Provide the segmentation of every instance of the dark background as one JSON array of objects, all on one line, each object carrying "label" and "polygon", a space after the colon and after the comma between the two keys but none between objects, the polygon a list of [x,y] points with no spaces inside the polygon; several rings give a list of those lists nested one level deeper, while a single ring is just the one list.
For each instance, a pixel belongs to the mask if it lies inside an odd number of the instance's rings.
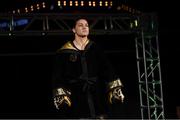
[{"label": "dark background", "polygon": [[[51,82],[52,62],[55,50],[61,46],[66,40],[70,40],[72,36],[35,37],[0,37],[0,72],[1,70],[0,79],[0,114],[1,118],[50,118],[58,116],[52,108],[51,93]],[[178,4],[174,1],[147,1],[139,0],[137,1],[128,1],[132,4],[144,12],[154,12],[158,14],[159,31],[159,36],[161,64],[164,99],[165,114],[166,118],[177,118],[176,113],[176,106],[180,106],[180,97],[179,93],[180,89],[179,84],[179,72],[180,64],[179,51],[180,53],[179,44],[179,31]],[[115,69],[122,79],[125,86],[124,91],[126,96],[126,100],[124,104],[113,106],[112,113],[114,117],[127,118],[139,118],[140,116],[138,83],[136,62],[135,57],[135,47],[134,38],[131,36],[123,36],[91,36],[92,39],[103,45],[103,46]],[[3,12],[3,7],[8,5],[8,2],[0,5]],[[19,0],[18,3],[23,2]]]},{"label": "dark background", "polygon": [[[58,117],[58,114],[54,111],[52,103],[51,88],[51,78],[53,59],[56,51],[65,41],[73,39],[69,36],[64,36],[42,37],[30,37],[17,37],[6,39],[8,38],[1,39],[1,72],[1,91],[1,96],[0,109],[1,117],[4,118],[54,118]],[[134,37],[125,35],[117,36],[110,36],[90,36],[90,38],[99,44],[103,47],[107,55],[115,70],[122,80],[124,87],[123,91],[126,96],[124,104],[116,104],[111,106],[111,114],[113,118],[140,118],[139,107],[139,98],[137,73],[135,52],[135,48]]]}]

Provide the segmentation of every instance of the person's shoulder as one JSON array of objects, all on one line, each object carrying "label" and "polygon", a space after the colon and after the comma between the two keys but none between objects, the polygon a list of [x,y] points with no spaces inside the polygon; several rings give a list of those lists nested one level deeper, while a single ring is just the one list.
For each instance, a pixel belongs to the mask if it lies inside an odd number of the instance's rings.
[{"label": "person's shoulder", "polygon": [[91,40],[91,44],[98,50],[103,51],[103,49],[102,45],[96,42]]},{"label": "person's shoulder", "polygon": [[75,50],[74,46],[73,46],[71,41],[66,42],[64,45],[63,44],[61,48],[57,49],[56,53],[59,53],[65,50]]},{"label": "person's shoulder", "polygon": [[89,43],[90,45],[95,47],[96,48],[100,47],[95,41],[91,40],[89,40]]}]

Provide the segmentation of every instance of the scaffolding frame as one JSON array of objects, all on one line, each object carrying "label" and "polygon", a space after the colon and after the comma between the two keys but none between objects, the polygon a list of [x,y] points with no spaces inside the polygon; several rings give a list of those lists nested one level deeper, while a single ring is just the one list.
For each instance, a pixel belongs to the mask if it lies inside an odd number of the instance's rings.
[{"label": "scaffolding frame", "polygon": [[144,16],[141,20],[141,31],[139,35],[135,38],[136,54],[138,72],[139,90],[140,99],[141,115],[142,119],[154,119],[156,120],[161,119],[165,119],[164,110],[163,96],[162,81],[161,73],[160,58],[159,45],[158,36],[157,19],[155,15],[150,15],[152,16]]},{"label": "scaffolding frame", "polygon": [[[157,21],[154,16],[154,14],[146,14],[136,15],[119,13],[113,14],[89,14],[91,13],[85,14],[67,14],[61,13],[63,14],[54,13],[56,14],[50,13],[39,13],[41,14],[35,13],[37,14],[1,14],[0,21],[0,36],[36,36],[59,35],[68,35],[72,34],[71,28],[72,28],[71,22],[72,24],[76,18],[80,17],[88,18],[90,25],[91,35],[111,35],[132,34],[136,34],[135,41],[136,50],[137,66],[139,89],[140,103],[141,115],[142,119],[165,119],[164,114],[163,96],[162,83],[160,63],[160,58],[158,38]],[[24,24],[20,24],[21,19],[26,21],[28,23]]]},{"label": "scaffolding frame", "polygon": [[[56,13],[35,13],[33,14],[0,14],[1,18],[0,19],[0,36],[27,36],[29,35],[34,36],[55,35],[67,35],[72,34],[72,25],[74,22],[74,20],[80,17],[88,18],[88,20],[90,23],[90,27],[91,33],[89,34],[98,35],[111,35],[128,34],[135,33],[137,28],[134,27],[136,23],[134,22],[138,19],[136,15],[122,14],[94,14],[86,13],[88,14],[81,13],[83,14],[78,14]],[[27,23],[28,24],[19,25],[22,20],[26,21]]]}]

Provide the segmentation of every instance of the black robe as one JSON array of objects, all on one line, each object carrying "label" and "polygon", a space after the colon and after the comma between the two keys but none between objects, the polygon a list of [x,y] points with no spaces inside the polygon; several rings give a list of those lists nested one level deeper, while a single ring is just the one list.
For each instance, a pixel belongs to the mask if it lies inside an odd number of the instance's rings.
[{"label": "black robe", "polygon": [[109,63],[102,50],[93,41],[89,41],[85,48],[85,50],[79,50],[75,46],[72,41],[68,41],[63,47],[58,50],[57,51],[53,75],[53,89],[61,88],[61,87],[71,92],[71,96],[70,97],[72,104],[72,106],[67,109],[66,108],[66,113],[65,117],[70,118],[93,118],[102,114],[107,114],[108,111],[107,106],[107,89],[106,87],[108,83],[116,79],[117,79],[117,77],[114,73],[112,67]]}]

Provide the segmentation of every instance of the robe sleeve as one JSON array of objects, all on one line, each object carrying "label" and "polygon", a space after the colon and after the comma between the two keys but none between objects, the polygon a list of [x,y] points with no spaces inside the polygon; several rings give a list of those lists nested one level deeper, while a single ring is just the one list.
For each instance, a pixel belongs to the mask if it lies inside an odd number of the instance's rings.
[{"label": "robe sleeve", "polygon": [[111,90],[117,87],[122,87],[122,83],[119,77],[115,72],[112,65],[109,60],[107,56],[101,47],[98,47],[97,50],[99,62],[100,68],[100,73],[99,73],[101,77],[102,80],[104,80],[106,85],[107,91]]},{"label": "robe sleeve", "polygon": [[53,64],[52,80],[53,96],[61,95],[65,95],[69,96],[71,93],[69,88],[68,90],[68,86],[67,86],[63,77],[63,69],[66,69],[64,68],[65,60],[62,54],[57,53],[54,59]]}]

